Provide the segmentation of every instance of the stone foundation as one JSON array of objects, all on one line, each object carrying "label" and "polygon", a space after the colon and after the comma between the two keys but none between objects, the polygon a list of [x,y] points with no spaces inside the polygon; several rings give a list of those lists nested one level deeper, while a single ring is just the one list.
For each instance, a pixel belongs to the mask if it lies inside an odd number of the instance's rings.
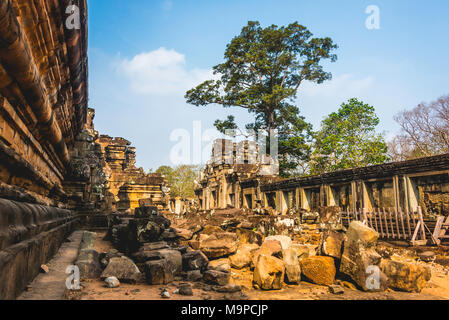
[{"label": "stone foundation", "polygon": [[39,272],[40,266],[48,261],[58,250],[60,246],[75,228],[76,222],[75,215],[70,211],[62,209],[35,204],[23,203],[0,198],[0,299],[14,299],[25,289],[27,285]]}]

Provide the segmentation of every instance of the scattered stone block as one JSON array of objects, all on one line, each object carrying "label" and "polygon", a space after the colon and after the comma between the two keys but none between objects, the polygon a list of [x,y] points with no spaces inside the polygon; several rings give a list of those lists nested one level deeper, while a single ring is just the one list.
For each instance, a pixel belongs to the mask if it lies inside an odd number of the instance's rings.
[{"label": "scattered stone block", "polygon": [[112,258],[106,268],[101,275],[101,277],[103,280],[110,277],[115,277],[122,282],[136,283],[141,280],[141,273],[138,268],[130,258],[124,256],[119,258]]},{"label": "scattered stone block", "polygon": [[384,273],[380,270],[379,266],[382,259],[380,255],[376,252],[375,247],[379,234],[374,230],[366,226],[362,222],[354,221],[350,225],[347,234],[347,238],[344,243],[344,249],[341,260],[340,268],[340,272],[348,276],[364,291],[384,291],[387,287],[387,278]]},{"label": "scattered stone block", "polygon": [[213,270],[208,270],[204,272],[203,276],[203,280],[207,283],[215,285],[224,286],[228,284],[230,280],[230,273],[228,272],[224,272]]},{"label": "scattered stone block", "polygon": [[427,283],[431,278],[431,271],[428,266],[424,266],[414,263],[403,262],[383,259],[380,265],[381,270],[388,278],[388,285],[390,288],[402,291],[420,293]]},{"label": "scattered stone block", "polygon": [[221,259],[210,261],[207,268],[209,270],[214,270],[224,272],[230,272],[231,270],[230,262],[229,259],[225,258],[226,259]]},{"label": "scattered stone block", "polygon": [[344,292],[345,292],[343,287],[339,285],[330,285],[329,288],[330,293],[338,295],[340,294],[344,294]]},{"label": "scattered stone block", "polygon": [[146,280],[148,284],[155,285],[166,284],[170,283],[174,281],[174,277],[171,271],[167,260],[163,259],[162,260],[148,261],[145,264],[144,271],[145,269]]},{"label": "scattered stone block", "polygon": [[253,254],[259,247],[257,244],[242,244],[244,245],[240,245],[235,255],[233,255],[229,257],[229,261],[231,265],[231,267],[238,269],[242,269],[251,265]]},{"label": "scattered stone block", "polygon": [[290,248],[283,250],[283,259],[285,266],[285,274],[286,278],[289,283],[299,283],[301,280],[301,270],[298,257],[296,251],[292,248],[290,246]]},{"label": "scattered stone block", "polygon": [[278,290],[282,288],[282,284],[284,280],[284,276],[285,266],[283,261],[275,257],[269,255],[261,254],[258,258],[255,268],[253,277],[253,281],[260,289],[267,290]]},{"label": "scattered stone block", "polygon": [[199,270],[202,271],[206,270],[209,261],[205,254],[198,250],[196,251],[189,252],[183,255],[182,256],[182,269],[185,271]]},{"label": "scattered stone block", "polygon": [[236,252],[238,248],[238,239],[235,233],[221,232],[223,233],[216,233],[203,240],[200,239],[200,250],[210,259],[214,259],[230,255]]},{"label": "scattered stone block", "polygon": [[292,243],[292,241],[290,237],[282,235],[274,235],[276,236],[272,236],[266,237],[264,242],[270,241],[272,240],[279,241],[283,250],[285,250],[289,248]]},{"label": "scattered stone block", "polygon": [[329,257],[319,256],[312,257],[306,258],[300,261],[300,266],[302,275],[313,283],[320,285],[324,285],[328,286],[334,284],[335,280],[336,271],[335,264],[333,258]]},{"label": "scattered stone block", "polygon": [[325,234],[322,249],[322,254],[328,256],[333,257],[339,260],[340,260],[343,252],[343,245],[345,240],[345,236],[344,233],[339,232],[335,231],[329,231]]}]

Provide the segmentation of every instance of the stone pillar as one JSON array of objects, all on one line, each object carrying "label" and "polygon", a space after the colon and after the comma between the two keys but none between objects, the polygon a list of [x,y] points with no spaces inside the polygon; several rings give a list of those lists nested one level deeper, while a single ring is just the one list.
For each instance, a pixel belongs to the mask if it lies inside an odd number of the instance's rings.
[{"label": "stone pillar", "polygon": [[404,180],[405,198],[405,210],[407,210],[410,212],[417,212],[419,204],[419,193],[418,189],[413,181],[408,176],[404,176]]},{"label": "stone pillar", "polygon": [[310,205],[309,200],[307,196],[307,194],[304,188],[299,188],[299,193],[301,201],[301,208],[305,210],[310,210]]},{"label": "stone pillar", "polygon": [[352,211],[356,211],[357,209],[357,183],[356,181],[352,181],[351,184],[351,201],[350,208]]},{"label": "stone pillar", "polygon": [[368,189],[365,182],[362,181],[361,183],[362,189],[362,208],[368,211],[373,211],[372,203],[371,201],[371,197],[368,191]]}]

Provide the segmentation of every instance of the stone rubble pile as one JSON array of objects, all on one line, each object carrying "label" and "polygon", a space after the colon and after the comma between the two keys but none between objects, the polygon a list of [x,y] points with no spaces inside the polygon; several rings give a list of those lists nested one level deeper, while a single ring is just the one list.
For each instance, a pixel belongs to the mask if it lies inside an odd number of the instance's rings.
[{"label": "stone rubble pile", "polygon": [[[92,252],[92,235],[87,235],[78,263],[82,267],[83,273],[93,277],[100,274],[101,279],[105,279],[108,287],[118,286],[120,282],[144,282],[150,285],[166,285],[174,281],[183,281],[175,293],[191,296],[192,288],[189,283],[195,282],[212,288],[218,292],[240,292],[242,288],[232,283],[232,270],[246,269],[252,271],[254,288],[262,290],[280,290],[287,284],[297,284],[303,281],[328,287],[330,292],[336,294],[344,294],[344,287],[370,292],[390,289],[409,292],[421,292],[432,276],[429,268],[420,264],[394,260],[377,249],[378,233],[360,222],[352,222],[347,231],[337,228],[321,228],[316,225],[302,225],[302,232],[293,237],[285,234],[270,236],[249,236],[250,232],[243,234],[240,230],[246,230],[258,233],[248,219],[236,223],[231,219],[221,219],[219,225],[202,225],[194,224],[172,227],[170,220],[166,218],[154,207],[141,207],[136,212],[135,217],[123,216],[114,216],[107,236],[118,249],[98,255]],[[435,259],[429,253],[422,254],[422,259]],[[304,235],[319,235],[307,239]]]}]

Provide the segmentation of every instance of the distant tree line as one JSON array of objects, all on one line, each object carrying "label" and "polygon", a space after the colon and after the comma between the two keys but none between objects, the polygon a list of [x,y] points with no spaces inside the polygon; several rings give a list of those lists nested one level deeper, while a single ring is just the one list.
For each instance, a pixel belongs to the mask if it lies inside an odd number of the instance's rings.
[{"label": "distant tree line", "polygon": [[167,179],[168,184],[170,188],[170,193],[172,197],[191,198],[195,196],[194,191],[194,181],[198,178],[201,167],[193,165],[180,165],[173,168],[165,165],[160,167],[154,172],[163,176]]}]

